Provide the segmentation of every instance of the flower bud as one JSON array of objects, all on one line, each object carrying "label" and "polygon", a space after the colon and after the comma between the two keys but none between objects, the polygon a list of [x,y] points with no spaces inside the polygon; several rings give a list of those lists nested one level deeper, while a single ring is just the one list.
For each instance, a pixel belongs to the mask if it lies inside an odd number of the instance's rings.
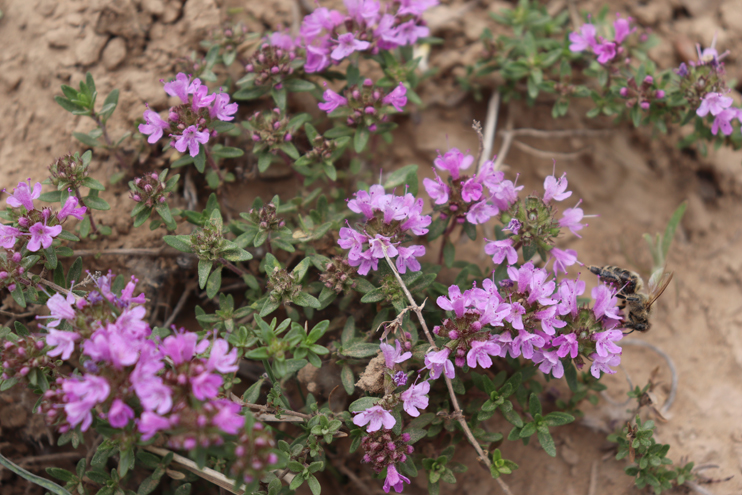
[{"label": "flower bud", "polygon": [[27,218],[25,217],[20,217],[18,220],[19,225],[26,228],[29,226],[29,222]]},{"label": "flower bud", "polygon": [[665,97],[665,91],[663,90],[658,90],[655,92],[655,96],[657,99],[661,99]]},{"label": "flower bud", "polygon": [[245,68],[247,72],[253,72],[254,70],[254,65],[252,64],[247,64]]},{"label": "flower bud", "polygon": [[643,101],[640,103],[640,107],[644,110],[648,110],[650,107],[650,103],[647,101]]},{"label": "flower bud", "polygon": [[367,106],[364,110],[364,113],[371,115],[375,114],[376,113],[376,109],[375,108],[371,106]]},{"label": "flower bud", "polygon": [[369,86],[373,86],[373,82],[370,78],[366,78],[363,82],[363,85],[368,87]]},{"label": "flower bud", "polygon": [[13,262],[18,263],[21,261],[21,253],[19,252],[15,252],[12,256],[11,258]]},{"label": "flower bud", "polygon": [[353,90],[351,94],[352,98],[356,100],[360,99],[360,92],[356,89],[357,90]]},{"label": "flower bud", "polygon": [[291,141],[292,139],[292,134],[290,133],[286,133],[284,137],[284,141]]},{"label": "flower bud", "polygon": [[619,92],[622,97],[624,97],[624,98],[628,96],[628,88],[626,87],[622,87]]},{"label": "flower bud", "polygon": [[16,284],[14,283],[7,286],[8,290],[11,292],[15,291],[16,288]]},{"label": "flower bud", "polygon": [[368,127],[369,131],[374,132],[378,129],[377,128],[376,124],[372,124]]},{"label": "flower bud", "polygon": [[6,271],[0,271],[0,279],[3,280],[7,279],[9,275],[8,274]]},{"label": "flower bud", "polygon": [[653,77],[648,75],[644,78],[644,83],[647,84],[651,85],[653,82]]}]

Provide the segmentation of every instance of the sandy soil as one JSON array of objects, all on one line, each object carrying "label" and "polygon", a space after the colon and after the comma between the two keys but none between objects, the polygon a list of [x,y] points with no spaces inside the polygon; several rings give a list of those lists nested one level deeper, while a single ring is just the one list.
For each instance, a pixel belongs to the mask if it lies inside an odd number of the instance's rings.
[{"label": "sandy soil", "polygon": [[[646,272],[651,260],[641,235],[662,231],[673,210],[686,199],[689,209],[674,242],[668,264],[676,279],[657,307],[654,327],[648,334],[631,336],[654,344],[670,355],[678,370],[678,394],[665,422],[657,426],[657,440],[671,444],[670,457],[719,466],[704,475],[732,480],[706,487],[717,495],[742,493],[742,277],[742,203],[742,154],[722,150],[704,158],[674,148],[682,131],[657,139],[620,127],[607,138],[522,141],[546,152],[568,152],[590,147],[576,158],[557,157],[558,171],[567,171],[571,186],[586,212],[596,215],[580,240],[570,236],[560,240],[559,246],[577,249],[582,263],[617,264]],[[253,29],[291,23],[291,1],[249,2],[202,0],[65,0],[0,1],[4,16],[0,23],[0,87],[5,95],[0,101],[0,187],[11,187],[28,176],[40,180],[55,157],[81,148],[71,132],[92,130],[92,121],[65,113],[52,100],[62,83],[76,85],[90,69],[103,96],[115,87],[121,90],[120,106],[110,124],[114,136],[131,129],[145,102],[162,108],[168,103],[159,79],[173,73],[175,59],[196,49],[206,30],[219,24],[228,7],[246,7],[242,17]],[[484,105],[460,94],[452,79],[482,48],[475,40],[487,24],[485,10],[495,11],[507,3],[450,1],[430,15],[435,34],[446,38],[444,47],[433,51],[429,65],[441,67],[441,74],[420,90],[428,106],[405,119],[391,153],[379,158],[385,172],[410,163],[421,164],[421,177],[428,173],[437,149],[453,147],[477,149],[476,139],[470,128],[472,119],[484,120]],[[557,431],[558,456],[553,460],[534,445],[506,442],[501,449],[522,468],[506,479],[515,494],[587,494],[592,472],[597,494],[635,493],[631,479],[622,474],[625,462],[613,460],[604,434],[627,418],[626,409],[601,400],[599,407],[584,407],[585,419]],[[643,4],[616,1],[612,7],[631,14],[663,39],[652,54],[661,66],[676,66],[698,41],[708,44],[717,31],[719,48],[733,50],[727,64],[730,78],[742,79],[742,66],[733,55],[742,53],[742,14],[742,1],[658,0]],[[13,458],[49,453],[49,433],[25,409],[34,401],[23,392],[0,394],[0,421],[3,453]],[[162,232],[130,229],[130,203],[125,185],[115,185],[103,194],[113,208],[99,217],[114,233],[95,248],[156,247]],[[168,305],[178,300],[177,265],[173,260],[109,257],[94,261],[96,269],[124,269],[140,277]],[[512,113],[514,127],[559,128],[610,127],[610,122],[586,121],[578,108],[558,123],[551,120],[549,106],[531,108],[515,103],[503,106],[501,126]],[[650,349],[626,346],[623,368],[634,384],[644,385],[653,369],[660,367],[658,394],[663,401],[671,381],[666,364]],[[508,174],[518,174],[527,191],[540,189],[544,177],[552,172],[552,159],[512,148],[507,156]],[[463,494],[499,493],[494,481],[476,465],[473,453],[461,458],[471,466],[454,491]],[[92,175],[104,183],[115,168],[114,160],[96,153]],[[4,493],[37,493],[5,472],[0,477]],[[607,380],[609,396],[622,401],[627,385],[621,372]],[[235,186],[219,193],[232,204],[248,204],[252,197]],[[461,246],[460,255],[489,263],[476,242]],[[290,179],[265,183],[271,194],[293,190],[295,183]],[[577,2],[579,9],[598,11],[599,1]],[[552,12],[565,7],[564,0],[553,0],[547,4]],[[493,421],[487,427],[507,433],[509,426]],[[128,145],[134,150],[141,142],[131,138]],[[358,476],[371,482],[369,474],[361,469]],[[325,492],[343,489],[331,482]]]}]

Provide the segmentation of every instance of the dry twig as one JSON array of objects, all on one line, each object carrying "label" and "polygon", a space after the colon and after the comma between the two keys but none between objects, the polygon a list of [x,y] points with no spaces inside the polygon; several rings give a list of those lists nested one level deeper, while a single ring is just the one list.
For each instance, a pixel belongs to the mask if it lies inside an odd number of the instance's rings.
[{"label": "dry twig", "polygon": [[168,319],[164,322],[163,327],[168,328],[175,320],[180,312],[183,308],[191,292],[191,291],[195,289],[197,285],[195,281],[190,281],[186,286],[179,300]]},{"label": "dry twig", "polygon": [[493,170],[499,170],[502,166],[505,159],[508,153],[513,140],[513,134],[508,131],[512,131],[513,127],[513,118],[514,120],[512,109],[508,108],[508,116],[506,124],[506,129],[504,133],[504,138],[499,152],[493,166]]},{"label": "dry twig", "polygon": [[522,151],[540,158],[555,159],[569,160],[577,158],[581,155],[592,150],[591,145],[572,152],[565,152],[547,151],[541,150],[519,141],[514,141],[512,144]]},{"label": "dry twig", "polygon": [[485,124],[483,140],[484,148],[478,162],[478,169],[488,160],[489,160],[492,153],[497,126],[500,102],[500,93],[498,89],[492,96],[489,101],[487,116]]},{"label": "dry twig", "polygon": [[234,487],[234,481],[219,472],[207,467],[199,468],[196,463],[178,454],[165,449],[152,446],[144,446],[143,449],[165,458],[167,454],[172,453],[174,462],[180,465],[189,471],[206,480],[236,495],[243,495],[245,490],[236,490]]}]

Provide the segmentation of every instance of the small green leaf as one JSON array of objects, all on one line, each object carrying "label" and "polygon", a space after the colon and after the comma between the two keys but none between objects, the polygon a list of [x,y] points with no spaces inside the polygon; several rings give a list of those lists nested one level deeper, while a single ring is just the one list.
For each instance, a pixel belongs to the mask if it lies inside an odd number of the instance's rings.
[{"label": "small green leaf", "polygon": [[348,395],[353,395],[355,388],[355,381],[353,372],[350,366],[344,365],[341,370],[341,376],[340,374],[341,381],[345,390]]},{"label": "small green leaf", "polygon": [[372,343],[368,343],[360,342],[361,343],[356,343],[348,347],[344,347],[342,351],[342,355],[355,358],[363,358],[372,356],[376,354],[379,350],[379,344]]},{"label": "small green leaf", "polygon": [[209,260],[199,260],[198,265],[198,270],[199,288],[202,289],[205,287],[212,269],[213,265],[213,261]]},{"label": "small green leaf", "polygon": [[68,491],[55,483],[51,481],[31,473],[28,471],[15,464],[0,454],[0,465],[19,476],[30,482],[40,486],[46,490],[56,495],[71,495]]},{"label": "small green leaf", "polygon": [[320,301],[310,294],[306,292],[300,291],[295,294],[291,301],[299,306],[304,307],[309,307],[317,309],[321,307]]},{"label": "small green leaf", "polygon": [[182,252],[189,253],[193,253],[192,245],[190,240],[190,236],[186,235],[169,235],[162,238],[167,244],[176,249]]},{"label": "small green leaf", "polygon": [[222,266],[218,265],[214,270],[209,277],[207,282],[206,291],[207,297],[211,298],[215,297],[221,287],[222,273]]},{"label": "small green leaf", "polygon": [[204,173],[205,169],[206,159],[206,155],[205,148],[203,144],[199,144],[199,151],[197,155],[193,158],[193,162],[196,168],[200,173]]},{"label": "small green leaf", "polygon": [[360,127],[355,131],[354,142],[354,148],[357,153],[361,153],[366,146],[370,136],[369,130],[365,127]]}]

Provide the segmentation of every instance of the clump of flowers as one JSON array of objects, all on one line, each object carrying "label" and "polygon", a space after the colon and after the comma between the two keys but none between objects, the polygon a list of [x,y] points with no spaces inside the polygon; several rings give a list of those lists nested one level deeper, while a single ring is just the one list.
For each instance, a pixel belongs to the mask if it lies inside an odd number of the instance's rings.
[{"label": "clump of flowers", "polygon": [[271,110],[260,112],[256,112],[245,122],[245,126],[251,134],[251,138],[254,143],[254,153],[259,153],[268,152],[277,153],[285,143],[292,142],[294,133],[299,129],[295,122],[291,122],[288,116],[278,108]]},{"label": "clump of flowers", "polygon": [[643,110],[648,110],[652,102],[656,100],[662,100],[665,96],[665,91],[660,89],[653,88],[654,78],[651,76],[646,76],[639,87],[633,77],[628,79],[627,86],[620,88],[620,95],[627,99],[626,104],[627,108],[631,108],[638,103]]},{"label": "clump of flowers", "polygon": [[633,19],[630,17],[623,18],[617,13],[617,18],[613,24],[613,39],[607,39],[597,34],[596,26],[590,23],[586,23],[580,27],[579,31],[570,33],[569,38],[571,42],[569,49],[573,52],[581,52],[590,49],[597,57],[597,61],[601,64],[606,64],[615,59],[620,61],[623,56],[625,51],[623,44],[629,35],[636,31],[637,28],[631,25]]},{"label": "clump of flowers", "polygon": [[345,0],[347,14],[321,7],[303,19],[300,30],[301,42],[306,54],[306,61],[304,69],[307,73],[321,72],[333,64],[338,64],[356,52],[362,52],[374,55],[380,50],[386,50],[414,44],[418,39],[429,35],[429,30],[422,19],[422,15],[425,10],[438,4],[438,0],[398,0],[384,5],[376,0],[357,1]]},{"label": "clump of flowers", "polygon": [[285,80],[294,74],[297,69],[301,68],[303,61],[297,55],[298,43],[289,35],[282,32],[275,32],[250,56],[245,67],[247,74],[240,82],[252,81],[255,86],[268,85],[278,90],[282,88]]},{"label": "clump of flowers", "polygon": [[139,125],[139,132],[149,136],[148,141],[151,145],[158,142],[165,133],[171,140],[169,144],[181,153],[189,153],[191,157],[196,157],[199,153],[201,146],[207,144],[210,138],[216,136],[217,131],[213,129],[214,122],[219,121],[229,122],[233,120],[238,108],[237,103],[230,103],[229,95],[221,92],[209,94],[209,88],[201,82],[199,78],[194,79],[183,73],[179,73],[174,81],[164,82],[164,89],[168,95],[180,98],[182,104],[169,108],[167,120],[162,119],[158,113],[148,108],[144,113],[145,123]]},{"label": "clump of flowers", "polygon": [[402,112],[407,102],[407,88],[401,83],[386,94],[369,79],[365,79],[361,86],[351,86],[344,91],[344,97],[330,89],[326,89],[323,95],[324,103],[319,103],[318,107],[332,116],[345,118],[347,125],[366,127],[372,132],[376,130],[378,123],[387,121],[389,112]]},{"label": "clump of flowers", "polygon": [[396,266],[400,273],[405,273],[408,269],[413,272],[421,270],[421,266],[417,258],[425,254],[425,247],[419,245],[405,246],[401,245],[415,236],[425,235],[431,222],[431,216],[422,214],[424,200],[415,198],[410,192],[400,196],[385,193],[382,185],[372,185],[368,192],[362,190],[355,193],[354,198],[348,202],[348,209],[364,216],[364,222],[356,225],[341,228],[338,243],[343,249],[348,249],[348,260],[351,266],[357,266],[359,275],[366,275],[371,270],[377,270],[379,259],[383,259],[386,254],[390,258],[396,258]]},{"label": "clump of flowers", "polygon": [[130,194],[130,198],[137,203],[143,203],[148,207],[153,207],[160,203],[165,202],[170,193],[166,190],[167,186],[166,182],[162,181],[156,173],[151,173],[133,180],[133,190]]}]

